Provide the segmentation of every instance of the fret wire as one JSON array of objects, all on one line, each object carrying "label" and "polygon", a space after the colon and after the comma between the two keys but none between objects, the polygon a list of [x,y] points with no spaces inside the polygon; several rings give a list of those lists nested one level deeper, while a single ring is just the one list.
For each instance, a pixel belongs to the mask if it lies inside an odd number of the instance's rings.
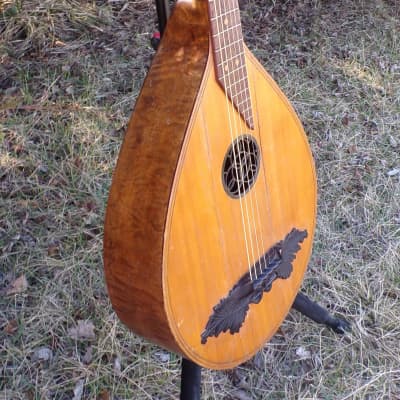
[{"label": "fret wire", "polygon": [[[218,52],[220,53],[224,51],[234,51],[239,52],[236,54],[243,54],[244,50],[244,48],[239,41],[236,41],[232,43],[232,44],[219,47],[215,47],[215,51],[216,53]],[[217,56],[224,57],[224,54],[217,54]]]},{"label": "fret wire", "polygon": [[[238,111],[249,125],[253,127],[253,119],[252,110],[243,41],[243,36],[241,28],[241,22],[237,0],[218,0],[214,0],[209,3],[210,12],[211,32],[214,50],[216,72],[217,78],[222,85],[227,94]],[[228,78],[229,84],[226,83]]]},{"label": "fret wire", "polygon": [[248,107],[244,108],[243,107],[241,111],[244,113],[251,113],[252,109],[251,111],[251,104],[249,104]]},{"label": "fret wire", "polygon": [[234,90],[227,88],[227,91],[234,97],[239,96],[247,92],[248,90],[248,89],[247,85],[245,85],[239,89],[234,89]]},{"label": "fret wire", "polygon": [[[240,90],[244,87],[248,87],[248,83],[247,79],[243,79],[243,75],[239,75],[238,82],[236,83],[235,81],[233,84],[225,86],[226,90],[228,90],[232,92],[239,90]],[[235,75],[231,76],[233,75],[229,74],[233,79],[235,79]]]},{"label": "fret wire", "polygon": [[219,19],[217,18],[222,18],[230,14],[234,14],[235,17],[238,13],[237,14],[237,9],[232,9],[230,10],[225,12],[211,18],[209,19],[212,21]]},{"label": "fret wire", "polygon": [[222,59],[221,62],[217,63],[217,67],[222,66],[227,63],[229,63],[235,60],[235,59],[239,59],[239,63],[240,61],[243,65],[244,64],[243,61],[244,55],[244,51],[239,53],[234,54],[234,56],[230,58],[226,59]]},{"label": "fret wire", "polygon": [[[237,43],[230,45],[232,46],[228,46],[221,48],[215,49],[215,53],[220,53],[224,51],[237,51],[236,56],[238,56],[244,54],[244,50],[243,46],[240,46],[238,41]],[[217,54],[217,57],[223,59],[224,55],[225,54]]]},{"label": "fret wire", "polygon": [[221,19],[225,17],[231,16],[236,20],[240,21],[241,20],[239,12],[237,9],[233,9],[225,12],[224,13],[220,13],[218,14],[216,10],[211,9],[210,21],[213,23],[217,21],[219,19]]},{"label": "fret wire", "polygon": [[248,97],[243,100],[239,102],[235,103],[238,108],[240,108],[244,105],[250,101],[249,97]]},{"label": "fret wire", "polygon": [[[245,88],[239,91],[234,93],[233,95],[232,93],[232,101],[233,99],[233,98],[245,93],[248,98],[247,94],[249,94],[249,91],[247,85]],[[228,91],[229,93],[229,88]]]},{"label": "fret wire", "polygon": [[240,80],[235,81],[233,85],[232,85],[225,87],[229,90],[235,85],[240,84],[238,83],[245,82],[247,87],[248,83],[247,80],[247,76],[246,75],[242,75],[242,78],[238,79]]},{"label": "fret wire", "polygon": [[229,22],[229,25],[235,24],[236,25],[241,25],[241,21],[240,16],[237,10],[232,10],[227,13],[215,15],[210,18],[211,24],[216,25],[218,28],[218,19],[222,28],[223,28],[225,24],[225,21],[226,17],[232,15],[232,17]]},{"label": "fret wire", "polygon": [[225,34],[226,33],[231,33],[228,31],[231,31],[235,29],[239,32],[241,28],[241,24],[235,24],[237,25],[232,25],[227,28],[217,32],[218,33],[213,34],[214,37]]},{"label": "fret wire", "polygon": [[[219,28],[212,31],[212,36],[216,38],[217,37],[222,36],[230,39],[230,37],[235,38],[234,42],[235,41],[239,41],[244,39],[243,38],[241,30],[241,25],[240,23],[238,24],[232,24],[223,28],[219,29]],[[228,44],[230,43],[225,43]]]},{"label": "fret wire", "polygon": [[237,103],[238,106],[242,106],[246,104],[246,103],[250,101],[249,96],[246,96],[246,98],[242,100]]},{"label": "fret wire", "polygon": [[240,111],[244,114],[249,114],[248,117],[252,117],[252,111],[251,104],[249,104],[249,106],[244,109],[243,109]]},{"label": "fret wire", "polygon": [[[218,29],[222,29],[222,30],[227,27],[238,26],[242,27],[241,26],[241,20],[238,18],[232,18],[226,22],[224,18],[216,17],[213,19],[211,19],[211,24],[217,26]],[[218,21],[218,20],[220,20],[219,24]]]},{"label": "fret wire", "polygon": [[[231,2],[227,1],[220,1],[220,11],[218,15],[225,14],[225,13],[234,12],[239,13],[239,9],[237,4],[234,2],[230,4],[229,3]],[[214,3],[214,7],[213,11],[215,11],[215,13],[218,13],[217,8],[218,10],[218,8],[215,3],[217,2],[212,2]]]},{"label": "fret wire", "polygon": [[227,47],[218,49],[215,49],[215,56],[217,63],[218,64],[222,64],[224,61],[227,62],[237,57],[241,59],[241,55],[245,54],[244,53],[244,48],[241,46],[237,45]]},{"label": "fret wire", "polygon": [[238,89],[236,89],[232,90],[231,88],[227,88],[227,91],[232,94],[233,97],[241,95],[248,91],[248,87],[247,84],[246,84]]},{"label": "fret wire", "polygon": [[219,66],[223,65],[224,63],[228,63],[234,60],[239,61],[242,65],[243,61],[239,52],[242,52],[244,55],[243,49],[241,49],[237,47],[231,47],[223,49],[226,54],[217,54],[218,51],[220,51],[220,50],[216,50],[215,58],[216,62],[216,65]]},{"label": "fret wire", "polygon": [[227,91],[230,95],[231,99],[235,101],[240,101],[238,100],[244,96],[248,98],[249,92],[247,85],[246,86],[242,88],[239,90],[233,90],[227,89]]},{"label": "fret wire", "polygon": [[[230,90],[235,85],[243,81],[248,85],[247,78],[247,70],[245,65],[243,64],[238,67],[238,68],[231,70],[226,74],[225,73],[226,76],[234,74],[238,72],[242,72],[241,77],[241,78],[237,80],[231,85],[227,85],[226,88]],[[221,68],[222,67],[222,63],[218,66]]]},{"label": "fret wire", "polygon": [[[245,64],[243,64],[241,65],[237,68],[229,71],[228,74],[232,74],[242,70],[247,74],[247,70]],[[222,68],[222,65],[219,65],[218,68]]]},{"label": "fret wire", "polygon": [[243,39],[241,38],[242,39],[238,39],[231,42],[227,45],[223,47],[216,49],[216,51],[221,51],[227,48],[234,47],[232,46],[240,45],[238,46],[241,50],[243,47]]},{"label": "fret wire", "polygon": [[[241,26],[239,25],[233,25],[235,26],[230,26],[230,27],[221,31],[219,31],[213,34],[212,36],[216,38],[223,36],[221,35],[227,36],[225,35],[230,35],[231,33],[235,33],[235,29],[239,34]],[[235,42],[243,41],[243,37],[241,34],[238,39],[235,40]],[[228,44],[229,46],[229,43]]]},{"label": "fret wire", "polygon": [[248,112],[252,112],[252,107],[251,103],[250,98],[248,98],[248,102],[247,103],[243,103],[240,107],[243,113]]},{"label": "fret wire", "polygon": [[[223,19],[222,17],[220,18],[219,16],[212,19],[211,20],[211,24],[219,29],[223,29],[228,26],[241,26],[241,22],[240,18],[232,18],[229,20],[228,18],[227,22],[225,21],[227,18]],[[218,20],[222,20],[220,21],[218,23]]]},{"label": "fret wire", "polygon": [[234,1],[232,2],[228,0],[229,1],[224,0],[226,1],[220,1],[220,7],[221,13],[226,12],[230,10],[235,11],[239,11],[237,3]]}]

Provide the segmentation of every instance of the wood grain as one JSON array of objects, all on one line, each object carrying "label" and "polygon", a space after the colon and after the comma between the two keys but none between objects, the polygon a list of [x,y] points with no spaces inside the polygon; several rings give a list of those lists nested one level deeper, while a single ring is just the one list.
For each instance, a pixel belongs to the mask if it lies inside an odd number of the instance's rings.
[{"label": "wood grain", "polygon": [[[228,109],[225,96],[216,81],[210,55],[203,88],[193,113],[191,125],[179,163],[170,204],[166,234],[164,265],[164,285],[169,322],[177,342],[190,359],[209,368],[231,368],[251,357],[275,332],[290,309],[303,277],[311,250],[315,222],[316,204],[316,189],[314,169],[307,141],[298,119],[283,94],[250,53],[246,49],[246,57],[255,116],[256,130],[250,131],[231,105]],[[295,260],[293,273],[288,280],[278,280],[274,282],[271,292],[265,294],[260,304],[251,306],[244,325],[238,334],[233,335],[226,333],[208,340],[206,345],[201,344],[200,337],[214,306],[224,297],[238,280],[257,259],[270,247],[285,237],[293,227],[307,230],[309,234]],[[262,149],[263,163],[256,184],[244,198],[241,207],[239,201],[226,195],[221,182],[221,169],[226,152],[232,140],[231,130],[235,136],[250,132],[258,141]],[[247,255],[245,231],[249,250]]]},{"label": "wood grain", "polygon": [[111,187],[106,212],[104,242],[104,265],[108,291],[114,308],[121,320],[137,333],[174,351],[180,351],[169,330],[163,304],[162,269],[163,235],[172,183],[185,133],[201,82],[208,54],[208,26],[206,2],[200,1],[193,5],[185,2],[178,3],[168,23],[166,31],[138,99],[120,152]]},{"label": "wood grain", "polygon": [[[135,332],[208,368],[231,368],[249,358],[275,333],[291,306],[301,283],[311,251],[316,211],[316,186],[313,162],[303,129],[290,104],[274,82],[246,48],[245,55],[254,114],[255,129],[251,131],[228,101],[215,76],[213,57],[209,49],[206,1],[179,2],[169,22],[163,41],[138,99],[118,160],[109,197],[105,226],[104,259],[107,284],[113,306],[121,320]],[[223,333],[201,345],[201,335],[213,308],[257,259],[294,228],[307,229],[308,235],[295,259],[293,272],[288,280],[275,280],[271,292],[265,293],[260,304],[252,304],[243,326],[237,334]],[[242,134],[253,134],[261,149],[262,164],[256,183],[241,201],[226,195],[221,180],[221,169],[226,152],[233,140]]]}]

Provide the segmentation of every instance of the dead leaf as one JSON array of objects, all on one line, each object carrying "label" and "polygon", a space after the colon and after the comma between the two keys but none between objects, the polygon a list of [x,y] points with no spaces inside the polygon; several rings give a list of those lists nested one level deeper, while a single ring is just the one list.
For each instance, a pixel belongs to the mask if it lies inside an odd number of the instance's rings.
[{"label": "dead leaf", "polygon": [[115,357],[114,362],[114,372],[116,376],[120,376],[121,374],[121,362],[119,357]]},{"label": "dead leaf", "polygon": [[399,174],[400,174],[400,168],[395,168],[387,172],[387,175],[390,177],[395,176]]},{"label": "dead leaf", "polygon": [[347,150],[347,151],[349,154],[353,154],[357,153],[357,147],[354,145],[350,145]]},{"label": "dead leaf", "polygon": [[83,220],[85,226],[95,226],[96,224],[97,218],[98,220],[98,216],[97,214],[93,212],[89,212]]},{"label": "dead leaf", "polygon": [[74,87],[71,85],[69,85],[65,90],[65,92],[69,95],[73,96],[74,92]]},{"label": "dead leaf", "polygon": [[14,319],[15,320],[10,320],[7,324],[4,329],[4,332],[10,335],[14,334],[18,329],[18,324],[16,320]]},{"label": "dead leaf", "polygon": [[390,144],[393,148],[397,147],[399,143],[398,142],[393,136],[390,136],[389,139]]},{"label": "dead leaf", "polygon": [[34,393],[33,389],[30,389],[24,393],[25,395],[26,400],[34,400],[35,398],[35,391]]},{"label": "dead leaf", "polygon": [[286,341],[286,334],[284,330],[283,331],[282,327],[279,327],[276,333],[276,334],[280,334]]},{"label": "dead leaf", "polygon": [[47,361],[52,359],[53,357],[53,353],[51,349],[47,347],[41,347],[34,350],[33,359],[36,360]]},{"label": "dead leaf", "polygon": [[90,321],[79,320],[76,327],[73,327],[68,330],[68,335],[72,338],[76,340],[83,339],[95,339],[94,326],[94,324]]},{"label": "dead leaf", "polygon": [[24,292],[27,288],[28,287],[28,283],[26,278],[25,275],[21,275],[21,276],[14,280],[6,290],[6,295],[11,295],[20,293]]},{"label": "dead leaf", "polygon": [[154,353],[153,358],[161,362],[161,363],[165,363],[170,361],[170,353],[161,350]]},{"label": "dead leaf", "polygon": [[349,118],[346,114],[342,119],[342,125],[347,126],[349,125]]},{"label": "dead leaf", "polygon": [[8,253],[12,251],[14,246],[17,244],[21,237],[21,236],[22,235],[18,234],[14,236],[7,245],[4,250],[5,253]]},{"label": "dead leaf", "polygon": [[400,71],[400,65],[396,64],[393,64],[390,68],[390,72],[393,73],[398,72],[396,71]]},{"label": "dead leaf", "polygon": [[233,394],[235,400],[252,400],[252,398],[246,391],[239,389],[241,390],[237,390],[233,392],[232,391],[232,396]]},{"label": "dead leaf", "polygon": [[89,200],[83,203],[83,207],[89,212],[95,211],[97,209],[97,205],[95,201],[93,200]]},{"label": "dead leaf", "polygon": [[87,350],[86,350],[85,354],[82,359],[82,360],[84,364],[90,364],[92,360],[93,354],[92,355],[93,351],[92,346],[88,346]]},{"label": "dead leaf", "polygon": [[264,358],[261,351],[260,351],[258,352],[257,352],[253,359],[253,364],[255,368],[261,371],[264,369]]},{"label": "dead leaf", "polygon": [[74,158],[73,162],[76,168],[81,169],[83,165],[83,160],[78,156]]},{"label": "dead leaf", "polygon": [[110,400],[110,395],[108,391],[106,390],[102,390],[97,397],[97,400]]},{"label": "dead leaf", "polygon": [[55,257],[59,255],[60,251],[59,244],[57,243],[52,243],[48,246],[47,251],[48,256],[53,257]]},{"label": "dead leaf", "polygon": [[84,379],[80,379],[76,384],[74,390],[74,396],[72,400],[81,400],[83,394],[84,384]]},{"label": "dead leaf", "polygon": [[309,350],[306,350],[303,346],[299,346],[296,351],[296,355],[301,359],[307,359],[311,358],[311,354]]}]

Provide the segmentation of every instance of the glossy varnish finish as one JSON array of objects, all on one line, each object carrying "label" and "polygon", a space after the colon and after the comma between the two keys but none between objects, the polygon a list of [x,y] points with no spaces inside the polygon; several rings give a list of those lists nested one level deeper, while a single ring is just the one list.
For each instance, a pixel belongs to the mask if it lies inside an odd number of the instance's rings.
[{"label": "glossy varnish finish", "polygon": [[108,290],[113,306],[121,320],[137,333],[175,351],[180,351],[169,329],[163,303],[162,276],[162,259],[164,232],[169,199],[176,167],[186,130],[201,82],[208,54],[208,26],[206,4],[200,1],[195,7],[185,2],[176,7],[138,99],[121,149],[114,175],[107,206],[104,239],[104,262]]},{"label": "glossy varnish finish", "polygon": [[[299,288],[310,255],[315,222],[316,185],[312,159],[304,133],[295,114],[281,91],[249,52],[245,51],[255,129],[251,131],[227,100],[215,76],[213,56],[209,49],[206,1],[182,2],[177,5],[136,105],[121,151],[113,179],[107,210],[104,245],[104,262],[109,293],[114,308],[123,322],[137,333],[187,357],[199,364],[211,368],[230,368],[248,359],[273,335],[287,313]],[[308,236],[298,253],[289,279],[275,281],[270,292],[265,293],[260,304],[252,304],[242,327],[238,334],[223,333],[201,345],[201,336],[214,307],[258,258],[273,245],[284,238],[293,227],[308,230]],[[261,168],[254,186],[240,201],[227,196],[221,181],[221,169],[226,152],[235,137],[242,134],[250,134],[255,137],[261,149]]]}]

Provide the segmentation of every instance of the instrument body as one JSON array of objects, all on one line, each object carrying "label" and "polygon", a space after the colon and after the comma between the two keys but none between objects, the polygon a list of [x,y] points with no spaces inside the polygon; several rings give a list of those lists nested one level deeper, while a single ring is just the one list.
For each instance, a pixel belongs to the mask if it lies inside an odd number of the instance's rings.
[{"label": "instrument body", "polygon": [[[245,55],[254,114],[254,129],[250,129],[231,108],[227,114],[227,99],[215,76],[206,1],[177,3],[132,115],[115,170],[107,207],[104,240],[104,260],[106,280],[112,304],[120,319],[136,333],[205,367],[217,369],[231,368],[250,358],[276,331],[289,310],[300,286],[311,251],[316,211],[316,188],[314,166],[306,138],[298,118],[283,93],[246,48]],[[288,279],[276,279],[257,304],[250,304],[244,321],[237,333],[222,332],[202,342],[201,336],[216,305],[223,299],[246,272],[267,250],[283,239],[294,227],[308,232],[293,262],[293,269]],[[221,181],[221,171],[227,152],[232,143],[232,118],[238,134],[256,136],[262,160],[255,182],[248,192],[239,199],[228,195]],[[247,206],[253,218],[246,219]]]}]

